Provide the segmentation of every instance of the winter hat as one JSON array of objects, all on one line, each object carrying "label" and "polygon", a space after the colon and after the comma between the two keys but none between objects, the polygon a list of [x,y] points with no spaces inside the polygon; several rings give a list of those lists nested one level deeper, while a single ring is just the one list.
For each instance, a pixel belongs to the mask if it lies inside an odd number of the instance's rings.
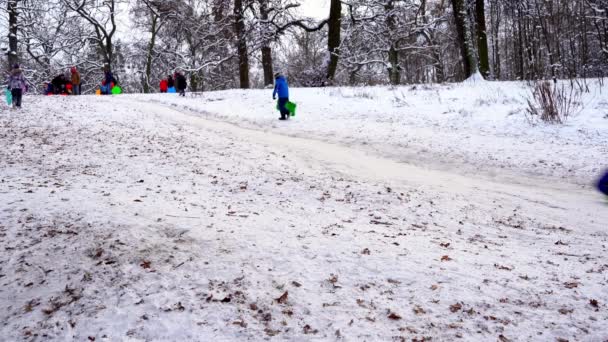
[{"label": "winter hat", "polygon": [[71,70],[72,73],[76,73],[77,72],[77,68],[76,67],[72,67]]},{"label": "winter hat", "polygon": [[13,67],[13,69],[19,69],[20,68],[19,64],[14,64]]},{"label": "winter hat", "polygon": [[279,72],[278,72],[276,73],[275,73],[274,77],[277,78],[283,75]]}]

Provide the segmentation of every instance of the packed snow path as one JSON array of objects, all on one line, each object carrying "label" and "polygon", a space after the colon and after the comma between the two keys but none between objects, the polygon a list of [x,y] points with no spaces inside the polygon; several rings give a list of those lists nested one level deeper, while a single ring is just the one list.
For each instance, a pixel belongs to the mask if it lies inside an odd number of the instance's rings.
[{"label": "packed snow path", "polygon": [[608,92],[599,81],[588,81],[589,93],[583,93],[578,107],[563,125],[540,124],[532,126],[526,116],[527,102],[532,90],[523,82],[483,82],[456,84],[404,86],[398,87],[316,88],[292,89],[292,99],[298,103],[297,123],[279,123],[273,114],[275,104],[270,98],[270,90],[231,90],[193,94],[187,98],[153,95],[126,95],[130,98],[188,109],[194,115],[232,123],[239,126],[348,146],[403,163],[464,174],[481,172],[506,181],[529,176],[559,183],[563,182],[587,185],[607,167],[605,156],[608,152]]},{"label": "packed snow path", "polygon": [[29,98],[24,111],[3,111],[0,120],[0,331],[3,340],[187,341],[234,340],[455,340],[604,340],[608,334],[606,259],[608,209],[595,192],[565,182],[557,185],[532,178],[520,178],[510,182],[477,175],[464,176],[400,163],[344,146],[245,129],[196,117],[192,113],[134,100],[103,97],[57,98]]}]

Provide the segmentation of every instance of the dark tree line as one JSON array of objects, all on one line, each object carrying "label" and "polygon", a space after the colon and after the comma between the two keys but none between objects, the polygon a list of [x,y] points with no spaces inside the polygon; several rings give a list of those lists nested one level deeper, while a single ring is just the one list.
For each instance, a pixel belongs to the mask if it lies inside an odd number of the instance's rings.
[{"label": "dark tree line", "polygon": [[[178,69],[187,73],[191,90],[262,87],[272,84],[275,71],[287,73],[292,83],[307,86],[342,84],[394,84],[459,81],[477,74],[487,79],[506,80],[525,80],[603,76],[608,64],[608,0],[329,0],[330,8],[324,19],[304,18],[299,13],[300,0],[22,0],[1,0],[3,37],[0,42],[6,67],[21,62],[30,78],[39,83],[76,65],[83,71],[84,91],[93,89],[104,65],[110,65],[129,92],[154,92],[161,78]],[[130,17],[131,27],[121,27],[126,20],[119,20],[120,15]]]}]

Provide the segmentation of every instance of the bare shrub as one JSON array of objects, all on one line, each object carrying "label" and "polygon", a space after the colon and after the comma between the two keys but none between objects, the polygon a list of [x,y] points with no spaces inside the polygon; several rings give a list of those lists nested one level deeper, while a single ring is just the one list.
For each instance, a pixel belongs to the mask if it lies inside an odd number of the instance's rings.
[{"label": "bare shrub", "polygon": [[581,93],[572,83],[567,87],[565,83],[560,86],[556,84],[554,85],[548,81],[542,81],[535,84],[532,89],[531,94],[527,99],[528,108],[526,108],[527,118],[533,124],[539,120],[546,123],[555,124],[563,124],[570,117],[576,114],[582,110]]}]

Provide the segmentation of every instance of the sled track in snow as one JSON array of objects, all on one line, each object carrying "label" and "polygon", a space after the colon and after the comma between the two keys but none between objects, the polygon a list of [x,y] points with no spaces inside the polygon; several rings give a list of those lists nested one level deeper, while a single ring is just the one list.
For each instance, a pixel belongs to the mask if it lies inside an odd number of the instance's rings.
[{"label": "sled track in snow", "polygon": [[550,183],[540,178],[514,174],[509,174],[505,177],[493,177],[482,170],[477,174],[465,175],[395,161],[353,148],[323,141],[283,135],[267,131],[242,127],[218,120],[211,115],[195,111],[154,103],[137,102],[120,99],[126,105],[136,105],[139,109],[183,124],[226,133],[241,137],[257,143],[286,148],[288,152],[298,156],[302,162],[302,168],[328,168],[339,174],[348,175],[358,179],[391,184],[400,184],[425,187],[438,192],[467,194],[473,201],[476,197],[483,202],[483,197],[478,194],[499,194],[514,201],[529,202],[547,209],[571,213],[597,221],[604,222],[608,221],[608,208],[598,193],[592,187],[583,187],[565,182],[561,184]]}]

